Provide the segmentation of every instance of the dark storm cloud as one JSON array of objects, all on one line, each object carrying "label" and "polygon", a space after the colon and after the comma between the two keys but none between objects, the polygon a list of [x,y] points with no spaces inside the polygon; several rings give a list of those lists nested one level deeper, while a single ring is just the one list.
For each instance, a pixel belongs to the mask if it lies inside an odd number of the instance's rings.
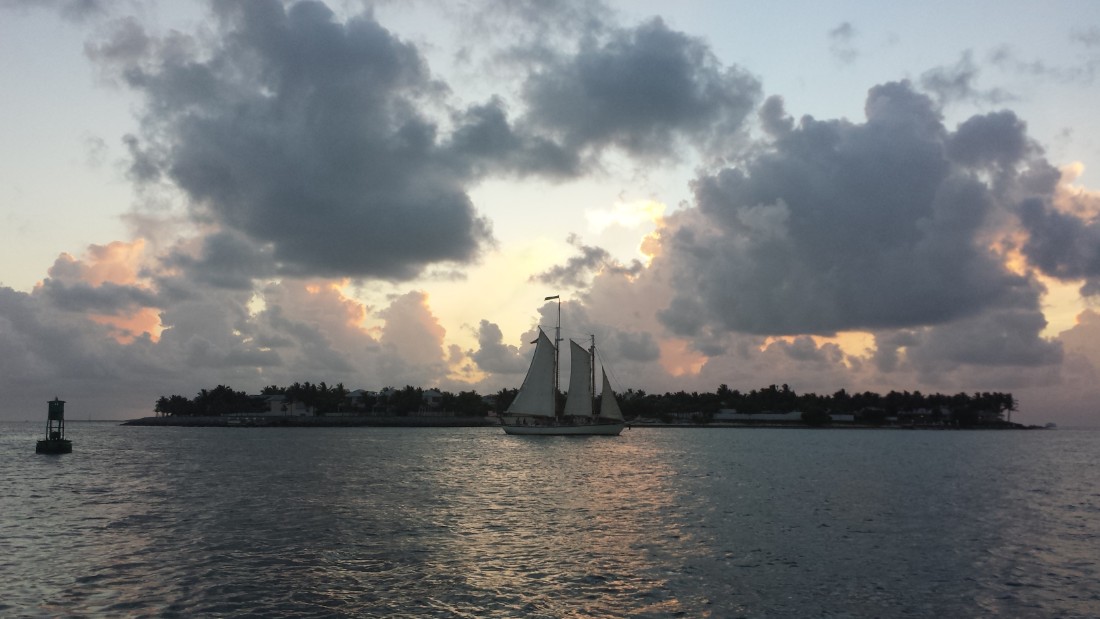
[{"label": "dark storm cloud", "polygon": [[[1057,278],[1069,280],[1084,279],[1095,280],[1100,279],[1100,220],[1085,221],[1077,217],[1055,210],[1048,201],[1033,199],[1023,202],[1020,211],[1020,218],[1028,233],[1028,238],[1022,249],[1029,261],[1047,274]],[[1095,294],[1093,286],[1086,286],[1085,292]]]},{"label": "dark storm cloud", "polygon": [[[1021,128],[1011,115],[995,115],[966,122],[957,134],[948,133],[930,99],[904,82],[877,86],[868,93],[865,124],[804,118],[795,129],[776,138],[773,150],[756,155],[742,166],[699,178],[693,185],[699,212],[682,215],[682,224],[665,232],[677,295],[660,317],[677,334],[692,335],[709,325],[758,334],[830,333],[843,330],[889,328],[939,324],[978,314],[989,308],[1033,308],[1038,294],[1025,278],[1008,271],[980,236],[994,212],[1011,208],[997,188],[982,181],[980,173],[1012,170],[1026,151],[1014,136]],[[949,151],[967,164],[952,162]]]},{"label": "dark storm cloud", "polygon": [[577,152],[569,150],[547,138],[534,135],[525,135],[516,131],[509,121],[502,102],[498,97],[485,104],[472,106],[455,117],[456,128],[447,146],[454,168],[464,170],[469,176],[482,176],[493,172],[518,175],[541,175],[553,178],[566,178],[578,175],[581,171],[581,160]]},{"label": "dark storm cloud", "polygon": [[239,290],[252,290],[254,279],[269,277],[275,274],[274,263],[269,251],[264,250],[238,235],[230,233],[215,233],[204,238],[201,255],[197,258],[178,251],[170,253],[163,261],[165,266],[171,268],[181,268],[186,270],[188,280],[204,283],[214,287]]},{"label": "dark storm cloud", "polygon": [[960,364],[984,366],[1026,366],[1031,367],[1059,363],[1062,359],[1062,348],[1060,342],[1045,340],[1038,335],[1046,325],[1046,321],[1038,307],[992,311],[979,318],[963,320],[929,329],[907,347],[907,356],[921,372],[934,374]]},{"label": "dark storm cloud", "polygon": [[1001,169],[1007,169],[1019,161],[1024,159],[1032,147],[1026,135],[1026,126],[1012,111],[1004,111],[978,116],[974,116],[960,124],[948,142],[947,149],[948,156],[954,161],[970,167],[981,167],[995,165]]},{"label": "dark storm cloud", "polygon": [[584,245],[576,235],[570,235],[568,242],[580,251],[580,255],[569,258],[565,265],[557,265],[542,273],[532,276],[530,280],[548,284],[572,287],[582,286],[588,281],[590,276],[605,271],[630,275],[636,274],[644,268],[639,260],[634,260],[630,266],[626,266],[614,259],[608,251],[600,247]]},{"label": "dark storm cloud", "polygon": [[[418,110],[446,90],[432,78],[417,48],[400,40],[367,15],[342,23],[322,4],[304,1],[286,8],[274,1],[216,4],[221,37],[207,46],[165,40],[157,52],[122,68],[128,84],[146,95],[142,135],[128,143],[135,155],[133,177],[149,181],[164,173],[189,195],[200,217],[207,217],[260,243],[270,245],[283,270],[295,274],[370,276],[395,279],[411,278],[432,262],[472,260],[490,236],[488,223],[476,213],[463,185],[465,180],[450,167],[451,155],[440,148],[436,124]],[[115,40],[92,47],[104,61],[130,57],[139,49],[142,36],[125,27]]]},{"label": "dark storm cloud", "polygon": [[521,125],[535,132],[547,132],[571,151],[595,151],[613,146],[639,157],[671,157],[686,139],[706,152],[724,152],[737,137],[743,121],[761,93],[758,81],[735,67],[723,68],[703,41],[668,28],[658,17],[631,29],[615,29],[604,41],[593,37],[585,38],[574,55],[548,55],[542,68],[529,76],[522,93],[529,110]]}]

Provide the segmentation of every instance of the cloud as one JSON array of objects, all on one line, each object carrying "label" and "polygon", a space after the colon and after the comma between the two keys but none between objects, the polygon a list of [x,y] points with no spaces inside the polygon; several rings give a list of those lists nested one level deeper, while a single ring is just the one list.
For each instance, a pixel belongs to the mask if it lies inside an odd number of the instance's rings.
[{"label": "cloud", "polygon": [[35,9],[41,9],[55,11],[62,17],[68,20],[80,23],[108,14],[111,3],[100,0],[0,0],[0,9],[5,9],[19,11],[25,11]]},{"label": "cloud", "polygon": [[959,125],[947,144],[947,154],[954,161],[963,165],[979,168],[995,165],[1000,170],[1008,169],[1031,153],[1034,147],[1027,138],[1025,125],[1012,111],[1004,111],[971,117]]},{"label": "cloud", "polygon": [[1033,194],[1019,201],[1015,212],[1022,227],[1022,238],[1019,249],[1028,264],[1048,276],[1070,283],[1084,282],[1080,290],[1083,297],[1100,295],[1100,193],[1071,184],[1083,172],[1083,166],[1075,164],[1059,170],[1049,166],[1030,175],[1026,181]]},{"label": "cloud", "polygon": [[478,332],[478,349],[467,351],[467,355],[473,360],[482,371],[498,374],[521,374],[526,371],[529,360],[518,347],[504,344],[502,332],[499,326],[486,320],[482,320],[479,325]]},{"label": "cloud", "polygon": [[846,21],[840,24],[828,32],[830,53],[839,61],[844,64],[851,64],[858,58],[859,54],[858,50],[853,45],[857,32],[851,23]]},{"label": "cloud", "polygon": [[879,372],[890,373],[900,370],[902,349],[917,345],[920,341],[915,330],[901,329],[897,330],[875,333],[874,338],[875,344],[871,359],[874,366]]},{"label": "cloud", "polygon": [[169,269],[182,269],[187,280],[220,288],[240,290],[251,290],[256,279],[272,277],[276,272],[275,263],[270,250],[257,246],[249,240],[231,232],[218,232],[202,237],[199,255],[194,256],[183,248],[178,248],[168,253],[162,260],[163,266]]},{"label": "cloud", "polygon": [[[630,295],[645,295],[644,291],[634,288],[627,275],[620,272],[604,271],[597,276],[591,291],[563,301],[561,307],[562,339],[573,339],[587,348],[591,337],[595,336],[600,361],[607,370],[615,389],[621,389],[656,383],[652,378],[663,373],[655,362],[661,358],[661,342],[647,326],[655,324],[651,314],[643,302],[635,302]],[[538,322],[547,331],[557,324],[558,301],[548,301],[540,308]],[[626,285],[626,296],[617,297],[607,294],[617,283]],[[568,355],[562,355],[562,376],[567,376]],[[537,332],[533,329],[524,334],[524,341],[533,341]],[[605,301],[611,301],[613,307],[604,306]],[[530,350],[523,352],[529,362]]]},{"label": "cloud", "polygon": [[523,86],[523,99],[529,109],[520,124],[528,131],[547,132],[571,151],[598,153],[613,146],[637,157],[652,159],[671,158],[689,141],[707,153],[724,153],[732,149],[745,119],[761,92],[758,81],[736,67],[723,68],[703,41],[668,28],[660,18],[654,18],[631,29],[613,29],[605,39],[585,38],[575,54],[552,54],[545,58],[542,68],[530,74]]},{"label": "cloud", "polygon": [[126,17],[112,21],[105,26],[104,34],[98,39],[86,42],[84,48],[85,55],[91,60],[107,68],[131,66],[146,59],[154,50],[156,43],[136,18]]},{"label": "cloud", "polygon": [[1035,60],[1028,60],[1021,58],[1017,50],[1009,45],[1004,45],[992,51],[990,55],[990,62],[1000,69],[1033,78],[1063,83],[1072,83],[1091,84],[1095,78],[1098,66],[1100,66],[1100,55],[1096,54],[1096,47],[1092,37],[1093,31],[1077,31],[1071,35],[1070,40],[1084,47],[1084,54],[1079,55],[1080,60],[1077,64],[1053,65],[1041,59]]},{"label": "cloud", "polygon": [[974,84],[980,72],[973,62],[972,51],[966,50],[954,66],[933,68],[923,73],[920,78],[920,84],[924,90],[933,94],[941,106],[948,103],[972,101],[995,104],[999,104],[1013,100],[1012,96],[1000,89],[982,91],[975,88]]},{"label": "cloud", "polygon": [[[466,188],[486,175],[538,175],[553,179],[570,178],[600,164],[601,155],[611,147],[645,159],[675,157],[682,148],[695,144],[708,154],[728,154],[742,136],[742,126],[761,90],[758,82],[736,67],[722,67],[704,42],[672,30],[657,18],[628,29],[605,23],[606,11],[576,9],[565,13],[591,25],[575,50],[527,56],[520,79],[523,108],[517,121],[510,120],[506,101],[498,96],[460,108],[449,108],[449,87],[432,76],[418,48],[389,32],[368,13],[342,21],[322,3],[298,2],[287,6],[268,0],[248,4],[214,4],[214,20],[200,36],[177,32],[154,36],[134,18],[118,19],[84,50],[110,77],[143,95],[140,131],[123,137],[131,159],[129,176],[140,188],[172,185],[184,192],[193,221],[216,233],[200,255],[173,254],[167,263],[190,270],[217,286],[246,287],[249,273],[210,270],[232,254],[249,258],[242,264],[257,274],[408,280],[432,268],[451,268],[474,262],[493,241],[489,222],[476,211]],[[512,58],[526,56],[517,46]]]},{"label": "cloud", "polygon": [[[723,329],[762,334],[802,334],[940,324],[979,314],[990,308],[1032,308],[1038,294],[1025,277],[1007,270],[1002,256],[985,244],[985,235],[998,215],[1015,207],[1007,189],[983,182],[981,176],[995,162],[998,170],[1026,164],[1020,140],[1004,137],[1022,129],[1009,114],[973,120],[954,134],[946,130],[931,100],[903,82],[877,86],[868,92],[865,124],[803,118],[795,129],[776,138],[773,148],[745,161],[744,165],[697,178],[694,184],[697,211],[683,214],[660,232],[677,290],[661,320],[675,333],[690,335],[711,324]],[[951,149],[968,165],[955,164],[948,155]]]},{"label": "cloud", "polygon": [[134,338],[124,345],[116,338],[113,326],[98,323],[81,314],[57,310],[40,295],[24,293],[0,286],[0,385],[6,396],[0,404],[0,418],[38,418],[36,412],[42,410],[45,401],[57,395],[74,401],[70,411],[73,415],[107,418],[150,410],[153,404],[147,391],[150,377],[162,382],[170,382],[174,376],[165,360],[154,353],[155,345],[148,335]]},{"label": "cloud", "polygon": [[66,284],[57,280],[46,278],[36,290],[55,307],[65,311],[112,315],[128,313],[138,308],[159,306],[160,302],[156,295],[144,288],[133,286],[122,286],[108,282],[95,287],[85,283]]},{"label": "cloud", "polygon": [[1085,30],[1075,30],[1071,35],[1071,40],[1079,43],[1088,48],[1100,48],[1100,27],[1093,26]]},{"label": "cloud", "polygon": [[819,347],[812,337],[803,335],[792,338],[790,340],[782,339],[776,341],[770,345],[782,351],[793,360],[803,362],[827,362],[838,363],[844,356],[836,344],[825,344]]},{"label": "cloud", "polygon": [[1062,359],[1062,348],[1059,342],[1043,339],[1039,334],[1047,324],[1038,307],[1030,310],[1020,309],[995,310],[981,316],[925,329],[907,348],[907,356],[920,372],[931,373],[948,372],[960,365],[997,366],[1022,366],[1029,367],[1058,364]]},{"label": "cloud", "polygon": [[613,258],[607,250],[599,247],[584,245],[576,235],[570,235],[566,241],[580,251],[580,255],[571,257],[565,265],[557,265],[546,271],[532,276],[531,280],[553,285],[569,287],[579,287],[584,285],[590,273],[598,273],[605,270],[629,275],[638,273],[643,268],[641,262],[635,259],[630,266],[625,266]]},{"label": "cloud", "polygon": [[1093,310],[1086,310],[1079,315],[1075,326],[1059,334],[1058,339],[1064,350],[1064,358],[1057,376],[1044,383],[1023,386],[1013,390],[1021,405],[1021,410],[1029,412],[1031,417],[1040,423],[1056,419],[1060,425],[1078,425],[1095,426],[1100,419],[1097,415],[1095,403],[1100,400],[1100,314]]},{"label": "cloud", "polygon": [[591,210],[584,213],[590,229],[597,234],[612,226],[620,226],[626,228],[638,227],[643,224],[660,221],[667,207],[662,203],[652,200],[639,200],[631,202],[617,201],[611,208]]},{"label": "cloud", "polygon": [[151,42],[132,22],[116,30],[111,39],[90,47],[90,56],[103,63],[120,63],[127,84],[145,96],[141,134],[127,140],[134,156],[133,179],[146,182],[167,176],[190,198],[195,218],[212,220],[225,229],[270,249],[282,273],[363,276],[401,280],[411,278],[435,262],[471,262],[491,237],[488,221],[476,213],[464,187],[465,179],[451,167],[452,156],[439,143],[437,124],[419,110],[447,89],[433,78],[416,48],[393,35],[366,14],[341,23],[323,4],[302,2],[284,9],[279,2],[219,3],[218,38],[182,40],[178,35]]},{"label": "cloud", "polygon": [[[1094,310],[1086,310],[1078,316],[1075,326],[1059,335],[1059,339],[1063,344],[1067,360],[1066,379],[1075,392],[1083,387],[1093,392],[1100,392],[1100,313]],[[1093,397],[1090,402],[1096,402]]]},{"label": "cloud", "polygon": [[[413,291],[396,298],[388,308],[378,314],[386,322],[379,342],[388,349],[389,354],[410,364],[435,366],[443,364],[445,357],[443,346],[443,340],[446,332],[429,308],[427,294],[421,291]],[[441,370],[439,375],[446,373]]]},{"label": "cloud", "polygon": [[18,381],[26,386],[46,384],[51,377],[63,377],[67,380],[105,378],[118,378],[123,372],[122,347],[109,337],[106,328],[86,319],[82,316],[57,311],[35,296],[0,287],[0,335],[3,339],[5,381]]},{"label": "cloud", "polygon": [[145,242],[140,239],[132,243],[114,242],[107,245],[90,245],[81,260],[66,253],[60,255],[48,272],[49,276],[36,285],[33,294],[39,300],[60,311],[76,314],[87,314],[91,319],[112,329],[112,335],[120,342],[127,343],[139,337],[158,337],[160,332],[159,309],[166,306],[170,299],[161,296],[154,286],[140,275],[146,258]]},{"label": "cloud", "polygon": [[603,345],[606,349],[614,352],[617,358],[639,363],[648,363],[658,360],[660,356],[660,350],[657,340],[651,333],[616,330],[609,334],[607,342]]},{"label": "cloud", "polygon": [[604,2],[584,0],[517,0],[509,3],[487,2],[477,2],[462,6],[454,18],[468,22],[468,40],[481,41],[492,38],[510,38],[516,47],[530,47],[536,43],[559,39],[574,40],[578,33],[587,34],[602,31],[613,18],[612,11]]},{"label": "cloud", "polygon": [[56,280],[66,283],[84,282],[93,285],[108,283],[123,285],[132,284],[136,282],[147,258],[145,241],[140,238],[132,242],[117,241],[104,245],[93,244],[87,247],[85,256],[79,259],[63,252],[55,261],[48,271],[49,276]]},{"label": "cloud", "polygon": [[[190,293],[185,297],[176,298],[161,314],[163,329],[156,349],[169,366],[196,381],[214,375],[215,384],[228,384],[258,381],[260,368],[269,369],[282,365],[285,361],[278,352],[270,349],[258,341],[247,305],[252,295],[251,291],[223,291],[186,284]],[[205,387],[210,385],[196,384],[193,389]]]},{"label": "cloud", "polygon": [[[1058,278],[1072,280],[1079,279],[1100,280],[1100,219],[1083,220],[1071,214],[1056,210],[1050,201],[1034,199],[1023,202],[1020,211],[1020,218],[1029,235],[1022,249],[1028,259],[1045,273]],[[1087,286],[1085,292],[1095,293],[1095,286]]]},{"label": "cloud", "polygon": [[396,297],[378,312],[341,293],[342,282],[283,279],[255,291],[213,286],[202,282],[156,277],[158,299],[169,300],[156,314],[159,338],[147,332],[121,338],[118,324],[104,323],[96,313],[133,311],[125,302],[136,292],[114,282],[88,283],[89,272],[108,273],[95,262],[62,258],[50,279],[31,294],[0,287],[0,388],[10,395],[0,406],[0,417],[24,416],[55,394],[71,400],[81,416],[109,417],[149,415],[158,396],[174,394],[191,395],[200,389],[223,383],[252,393],[269,384],[287,385],[295,381],[325,381],[369,388],[409,384],[425,386],[442,383],[449,371],[443,345],[445,331],[428,306],[426,294],[416,292]]},{"label": "cloud", "polygon": [[522,133],[510,124],[503,101],[495,97],[486,104],[474,105],[454,116],[453,120],[457,127],[445,148],[454,168],[462,170],[471,177],[498,174],[522,176],[539,175],[554,179],[570,178],[580,174],[582,161],[578,153],[541,136]]},{"label": "cloud", "polygon": [[786,112],[783,97],[776,95],[772,95],[765,100],[759,111],[759,116],[763,129],[770,135],[777,138],[785,135],[791,132],[794,128],[794,121]]}]

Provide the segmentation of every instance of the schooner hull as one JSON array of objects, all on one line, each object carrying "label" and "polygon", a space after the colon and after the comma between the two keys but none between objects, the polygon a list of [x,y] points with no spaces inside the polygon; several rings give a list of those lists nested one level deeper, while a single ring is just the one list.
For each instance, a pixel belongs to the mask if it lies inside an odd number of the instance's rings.
[{"label": "schooner hull", "polygon": [[614,436],[619,435],[626,425],[622,422],[587,424],[572,425],[568,424],[539,426],[535,425],[517,425],[501,423],[505,433],[511,435],[567,436],[586,436],[591,435]]}]

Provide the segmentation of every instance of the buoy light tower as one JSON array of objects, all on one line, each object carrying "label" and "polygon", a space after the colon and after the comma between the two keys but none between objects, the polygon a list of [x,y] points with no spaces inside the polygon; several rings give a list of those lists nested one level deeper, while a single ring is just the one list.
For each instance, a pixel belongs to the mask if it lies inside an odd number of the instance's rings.
[{"label": "buoy light tower", "polygon": [[48,413],[46,438],[37,442],[36,453],[58,454],[65,453],[71,453],[72,449],[71,441],[65,438],[64,404],[66,403],[55,396],[54,400],[48,402]]}]

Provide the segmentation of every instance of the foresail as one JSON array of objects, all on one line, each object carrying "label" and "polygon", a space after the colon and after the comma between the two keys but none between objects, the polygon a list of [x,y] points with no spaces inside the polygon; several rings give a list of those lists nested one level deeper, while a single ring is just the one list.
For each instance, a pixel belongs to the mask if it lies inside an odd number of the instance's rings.
[{"label": "foresail", "polygon": [[591,385],[591,356],[589,352],[575,342],[570,339],[571,349],[571,364],[569,389],[564,411],[564,416],[589,416],[593,415]]},{"label": "foresail", "polygon": [[602,371],[603,379],[600,417],[609,418],[619,420],[623,420],[623,415],[618,405],[606,374],[606,371]]},{"label": "foresail", "polygon": [[554,365],[556,352],[554,345],[543,331],[539,328],[539,335],[530,367],[521,388],[505,413],[511,415],[528,415],[550,417],[555,416]]}]

